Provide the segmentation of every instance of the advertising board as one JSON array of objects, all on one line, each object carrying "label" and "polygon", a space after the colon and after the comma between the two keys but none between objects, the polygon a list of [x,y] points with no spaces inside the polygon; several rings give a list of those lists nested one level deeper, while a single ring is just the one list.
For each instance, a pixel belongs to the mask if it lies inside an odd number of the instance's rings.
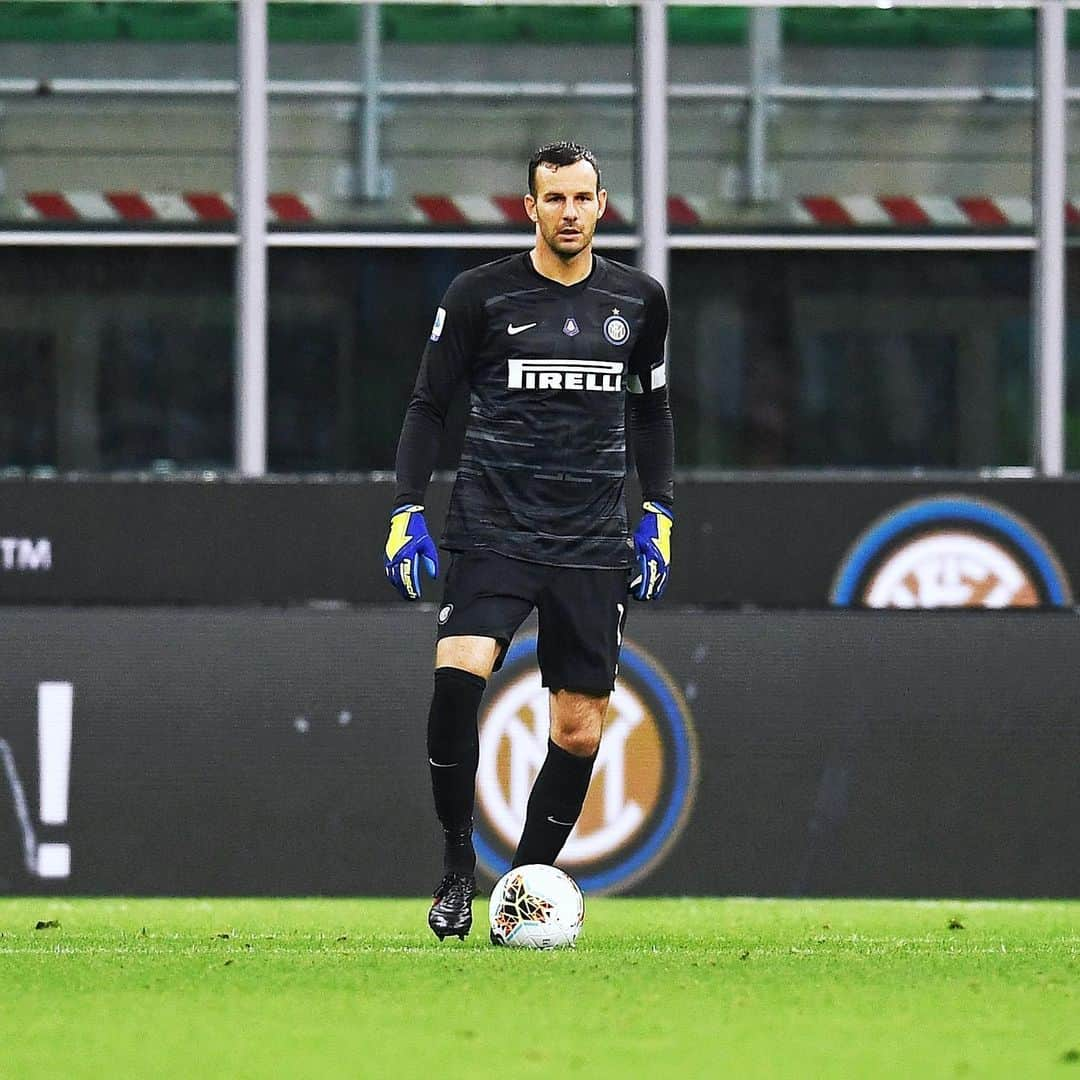
[{"label": "advertising board", "polygon": [[[903,477],[815,474],[738,474],[708,479],[682,478],[677,484],[673,571],[664,604],[802,609],[838,606],[915,608],[958,607],[1070,607],[1080,572],[1080,482],[1075,478],[1053,480]],[[386,603],[394,597],[383,575],[383,551],[393,492],[389,479],[272,477],[263,480],[98,478],[0,481],[0,603],[205,604]],[[429,490],[426,516],[434,534],[441,529],[449,492],[449,483],[437,480]]]},{"label": "advertising board", "polygon": [[[938,896],[1080,896],[1080,716],[1080,619],[1071,613],[715,612],[663,611],[634,606],[594,784],[565,865],[590,891],[647,894]],[[440,835],[431,807],[425,737],[436,608],[401,606],[355,610],[7,608],[0,653],[0,891],[9,893],[425,895],[438,875]],[[481,868],[490,881],[511,848],[545,734],[544,706],[526,629],[483,701],[477,823]]]}]

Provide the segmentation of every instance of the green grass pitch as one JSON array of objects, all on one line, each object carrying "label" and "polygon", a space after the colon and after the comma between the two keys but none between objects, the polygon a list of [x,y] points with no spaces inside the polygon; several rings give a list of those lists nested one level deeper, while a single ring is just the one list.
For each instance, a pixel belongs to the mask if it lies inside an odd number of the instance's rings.
[{"label": "green grass pitch", "polygon": [[537,953],[493,948],[486,943],[486,903],[477,900],[478,927],[468,942],[437,943],[427,929],[425,900],[232,900],[0,899],[0,1074],[4,1077],[526,1077],[1080,1077],[1080,903],[924,901],[642,900],[590,899],[584,931],[576,951]]}]

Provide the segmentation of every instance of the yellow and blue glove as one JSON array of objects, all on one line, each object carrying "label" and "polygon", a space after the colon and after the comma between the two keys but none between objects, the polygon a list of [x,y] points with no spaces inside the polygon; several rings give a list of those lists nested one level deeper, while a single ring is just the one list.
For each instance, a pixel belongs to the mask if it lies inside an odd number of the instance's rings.
[{"label": "yellow and blue glove", "polygon": [[429,533],[421,505],[403,505],[391,513],[390,528],[385,550],[385,572],[390,582],[405,600],[421,600],[422,568],[434,579],[438,574],[438,556],[436,546]]},{"label": "yellow and blue glove", "polygon": [[673,512],[655,502],[647,501],[643,503],[643,516],[634,533],[633,540],[636,564],[630,583],[630,592],[635,600],[648,601],[662,596],[668,580],[671,557],[671,533],[673,522]]}]

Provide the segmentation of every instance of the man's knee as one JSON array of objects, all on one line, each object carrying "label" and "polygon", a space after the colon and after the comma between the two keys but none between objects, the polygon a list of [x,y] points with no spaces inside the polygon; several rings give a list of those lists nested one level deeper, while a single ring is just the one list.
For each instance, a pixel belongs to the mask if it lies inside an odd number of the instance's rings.
[{"label": "man's knee", "polygon": [[608,695],[598,696],[562,690],[552,694],[552,739],[558,746],[577,757],[592,757],[598,750],[608,703]]},{"label": "man's knee", "polygon": [[592,757],[598,750],[600,742],[600,729],[594,730],[580,728],[565,728],[553,733],[553,740],[557,745],[576,757]]}]

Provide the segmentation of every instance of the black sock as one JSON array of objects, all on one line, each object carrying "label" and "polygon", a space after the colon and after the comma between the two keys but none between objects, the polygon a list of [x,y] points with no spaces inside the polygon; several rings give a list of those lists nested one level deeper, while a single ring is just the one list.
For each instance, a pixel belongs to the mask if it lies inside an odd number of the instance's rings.
[{"label": "black sock", "polygon": [[434,672],[434,690],[428,721],[427,744],[436,814],[443,826],[445,840],[444,867],[447,872],[471,874],[475,867],[475,855],[471,837],[476,775],[479,753],[477,718],[481,698],[486,686],[486,680],[470,672],[450,667],[439,667]]},{"label": "black sock", "polygon": [[534,784],[528,803],[526,821],[513,862],[514,867],[535,863],[552,864],[562,849],[580,814],[588,789],[596,756],[580,757],[566,751],[549,739],[547,756]]}]

